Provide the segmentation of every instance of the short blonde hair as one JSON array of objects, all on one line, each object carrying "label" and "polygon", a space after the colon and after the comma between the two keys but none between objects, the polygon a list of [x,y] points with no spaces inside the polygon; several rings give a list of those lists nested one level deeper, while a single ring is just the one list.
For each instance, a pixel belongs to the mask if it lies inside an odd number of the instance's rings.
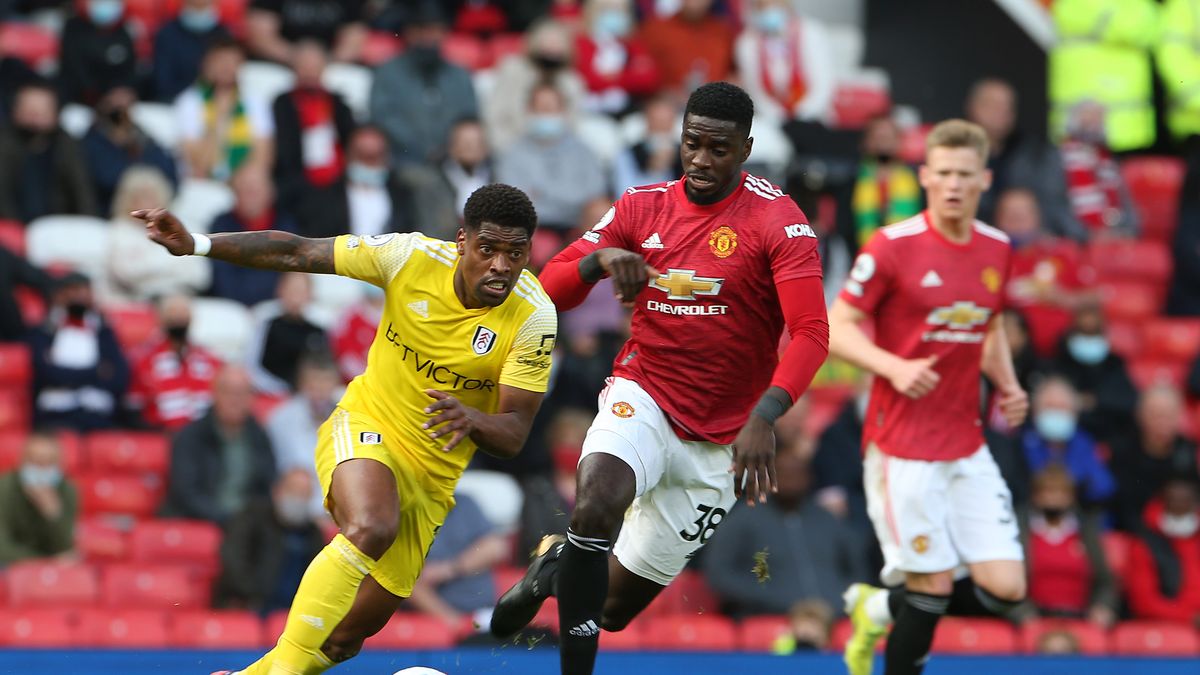
[{"label": "short blonde hair", "polygon": [[989,145],[987,137],[982,127],[974,123],[961,119],[950,119],[937,124],[930,132],[926,140],[926,150],[927,154],[935,148],[941,147],[948,148],[973,148],[986,163],[989,151]]},{"label": "short blonde hair", "polygon": [[145,165],[133,165],[122,173],[113,197],[111,218],[116,219],[128,217],[134,198],[144,192],[153,193],[152,200],[164,209],[171,202],[173,190],[167,178],[159,169]]}]

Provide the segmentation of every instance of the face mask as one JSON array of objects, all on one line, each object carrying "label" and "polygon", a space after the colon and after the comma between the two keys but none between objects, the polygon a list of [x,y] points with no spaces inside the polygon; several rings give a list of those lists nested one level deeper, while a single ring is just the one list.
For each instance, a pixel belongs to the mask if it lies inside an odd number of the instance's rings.
[{"label": "face mask", "polygon": [[382,187],[386,184],[389,170],[385,167],[373,167],[355,162],[350,162],[347,167],[346,172],[348,180],[353,183],[374,187]]},{"label": "face mask", "polygon": [[40,129],[25,127],[21,127],[14,127],[22,140],[27,143],[31,143],[37,141],[41,141],[48,137],[51,133]]},{"label": "face mask", "polygon": [[778,34],[783,32],[787,25],[788,17],[786,10],[780,7],[771,7],[758,12],[754,18],[754,24],[759,31],[770,34]]},{"label": "face mask", "polygon": [[548,71],[556,71],[566,66],[566,61],[560,57],[553,56],[539,55],[534,54],[530,57],[532,62],[540,69]]},{"label": "face mask", "polygon": [[1068,411],[1060,410],[1047,410],[1038,413],[1035,417],[1035,426],[1039,434],[1048,441],[1061,443],[1070,440],[1075,434],[1077,423],[1076,416]]},{"label": "face mask", "polygon": [[606,38],[620,38],[625,36],[631,31],[631,18],[626,12],[619,10],[605,10],[595,17],[593,25],[593,32],[597,37]]},{"label": "face mask", "polygon": [[169,325],[165,327],[164,332],[168,338],[176,342],[186,342],[189,330],[189,324],[186,323],[180,324]]},{"label": "face mask", "polygon": [[218,25],[219,17],[215,9],[211,8],[205,9],[184,9],[180,11],[179,16],[180,22],[185,29],[194,33],[204,33],[210,31]]},{"label": "face mask", "polygon": [[559,115],[536,114],[530,116],[528,126],[529,131],[534,137],[544,139],[552,139],[561,136],[565,131],[566,126],[564,118]]},{"label": "face mask", "polygon": [[281,497],[276,502],[275,506],[277,515],[280,521],[285,525],[291,527],[300,527],[310,523],[309,512],[309,508],[307,500],[294,497]]},{"label": "face mask", "polygon": [[19,479],[24,486],[31,487],[50,487],[58,485],[62,478],[62,470],[56,466],[46,466],[24,465],[20,468],[19,475]]},{"label": "face mask", "polygon": [[1088,335],[1076,334],[1069,337],[1067,341],[1067,348],[1072,357],[1084,365],[1095,365],[1105,360],[1109,353],[1110,346],[1106,338],[1101,335]]},{"label": "face mask", "polygon": [[1041,510],[1044,517],[1049,521],[1059,521],[1067,514],[1068,509],[1064,507],[1049,507],[1041,509]]},{"label": "face mask", "polygon": [[1190,513],[1182,516],[1165,513],[1161,516],[1159,524],[1164,534],[1173,538],[1188,538],[1194,535],[1200,527],[1200,517],[1194,511]]},{"label": "face mask", "polygon": [[124,0],[91,0],[88,4],[87,8],[89,19],[96,25],[105,27],[113,25],[120,19],[124,12]]},{"label": "face mask", "polygon": [[438,46],[424,45],[413,45],[406,50],[415,66],[422,71],[431,71],[439,65],[440,61],[440,49]]},{"label": "face mask", "polygon": [[894,158],[894,155],[890,153],[878,153],[874,155],[875,161],[880,164],[887,164],[891,163]]},{"label": "face mask", "polygon": [[77,320],[82,319],[89,309],[87,304],[80,302],[71,302],[66,305],[66,311],[70,318]]}]

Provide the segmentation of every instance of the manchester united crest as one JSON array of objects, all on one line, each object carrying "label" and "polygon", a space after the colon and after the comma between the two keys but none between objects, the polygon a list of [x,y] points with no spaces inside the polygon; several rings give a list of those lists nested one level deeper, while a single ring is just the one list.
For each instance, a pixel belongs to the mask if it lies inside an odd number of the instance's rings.
[{"label": "manchester united crest", "polygon": [[913,538],[911,542],[912,549],[919,554],[924,554],[929,548],[930,543],[929,538],[925,535],[920,535]]},{"label": "manchester united crest", "polygon": [[611,410],[613,414],[621,418],[629,418],[634,415],[635,411],[634,407],[630,404],[623,401],[612,404]]},{"label": "manchester united crest", "polygon": [[983,269],[981,273],[981,281],[990,293],[997,293],[1001,285],[1001,277],[999,272],[993,267],[990,266]]},{"label": "manchester united crest", "polygon": [[732,255],[735,251],[738,245],[738,237],[735,231],[728,226],[723,225],[719,227],[710,234],[709,244],[711,252],[718,258],[726,258]]}]

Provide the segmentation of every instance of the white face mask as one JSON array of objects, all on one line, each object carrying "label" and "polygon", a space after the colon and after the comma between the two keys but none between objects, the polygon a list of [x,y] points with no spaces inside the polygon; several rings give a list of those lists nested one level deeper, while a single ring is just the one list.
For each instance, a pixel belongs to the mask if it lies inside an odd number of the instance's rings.
[{"label": "white face mask", "polygon": [[27,487],[52,487],[58,485],[62,478],[62,471],[60,467],[54,466],[43,466],[27,464],[22,466],[19,471],[19,478],[21,483]]},{"label": "white face mask", "polygon": [[1194,510],[1193,512],[1183,515],[1177,515],[1165,513],[1160,517],[1159,525],[1165,535],[1173,538],[1184,539],[1189,538],[1195,534],[1200,527],[1200,518]]},{"label": "white face mask", "polygon": [[309,524],[311,519],[309,515],[309,505],[307,500],[290,496],[285,496],[277,499],[275,505],[277,514],[281,522],[288,527],[298,528]]}]

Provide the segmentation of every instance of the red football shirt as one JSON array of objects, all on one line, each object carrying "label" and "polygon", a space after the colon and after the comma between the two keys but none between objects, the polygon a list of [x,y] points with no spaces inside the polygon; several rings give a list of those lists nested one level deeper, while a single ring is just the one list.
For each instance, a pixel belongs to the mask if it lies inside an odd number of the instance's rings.
[{"label": "red football shirt", "polygon": [[1003,296],[1011,249],[1007,235],[976,220],[969,243],[958,245],[940,235],[924,213],[877,231],[860,254],[839,297],[874,318],[877,346],[906,359],[937,356],[935,368],[941,379],[935,390],[920,399],[912,400],[896,391],[885,378],[875,378],[864,423],[863,444],[875,443],[884,453],[905,458],[938,461],[958,459],[974,453],[983,443],[980,415],[980,385],[982,348],[990,319],[1003,308]]},{"label": "red football shirt", "polygon": [[213,382],[221,364],[220,360],[202,348],[190,344],[181,357],[166,338],[147,346],[134,361],[131,384],[128,396],[131,405],[142,410],[143,417],[148,424],[173,431],[202,416],[209,407]]},{"label": "red football shirt", "polygon": [[778,283],[822,274],[815,234],[792,199],[765,180],[745,173],[742,184],[726,199],[708,206],[697,205],[687,200],[682,180],[627,190],[600,222],[558,257],[575,260],[600,248],[615,247],[638,252],[661,273],[638,295],[632,317],[631,337],[615,360],[613,374],[635,381],[654,398],[682,438],[726,444],[733,442],[756,402],[769,385],[778,362],[777,348],[784,324],[776,288]]}]

